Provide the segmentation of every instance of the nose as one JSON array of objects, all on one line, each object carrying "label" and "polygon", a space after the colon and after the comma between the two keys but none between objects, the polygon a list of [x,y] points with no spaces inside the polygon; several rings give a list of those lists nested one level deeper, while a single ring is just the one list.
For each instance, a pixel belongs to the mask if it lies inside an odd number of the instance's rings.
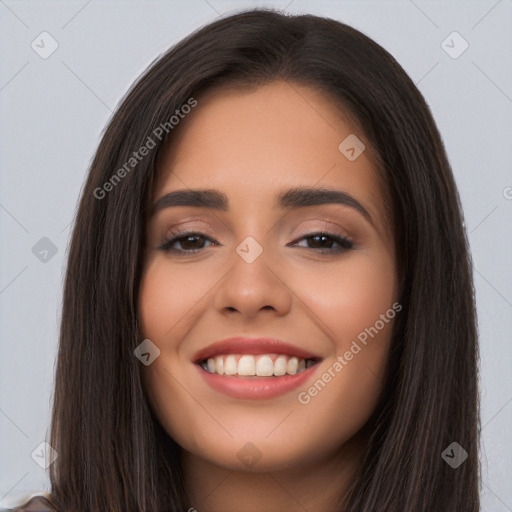
[{"label": "nose", "polygon": [[215,308],[223,314],[239,315],[246,318],[254,318],[263,313],[278,316],[286,315],[290,310],[293,296],[293,292],[283,276],[283,268],[278,261],[268,261],[272,258],[263,252],[257,259],[249,263],[236,253],[233,258],[233,265],[219,284],[214,301]]}]

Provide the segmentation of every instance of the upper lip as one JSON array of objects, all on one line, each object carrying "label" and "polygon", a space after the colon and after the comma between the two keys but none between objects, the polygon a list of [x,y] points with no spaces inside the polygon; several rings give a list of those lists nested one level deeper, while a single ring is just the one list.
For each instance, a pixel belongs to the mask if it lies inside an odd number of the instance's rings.
[{"label": "upper lip", "polygon": [[303,359],[321,359],[320,357],[306,350],[275,338],[260,338],[234,337],[214,342],[195,353],[193,361],[197,363],[218,355],[231,354],[249,354],[254,355],[274,353],[292,356]]}]

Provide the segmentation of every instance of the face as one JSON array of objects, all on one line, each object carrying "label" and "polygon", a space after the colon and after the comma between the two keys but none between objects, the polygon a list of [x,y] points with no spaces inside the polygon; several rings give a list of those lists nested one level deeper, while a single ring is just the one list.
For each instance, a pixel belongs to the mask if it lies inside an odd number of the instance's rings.
[{"label": "face", "polygon": [[306,86],[277,82],[248,91],[225,89],[207,94],[179,125],[174,138],[163,154],[152,203],[158,203],[147,225],[146,251],[139,298],[140,335],[158,348],[161,354],[143,369],[143,382],[153,410],[164,428],[189,455],[224,468],[263,471],[318,462],[332,456],[362,428],[374,410],[382,388],[393,320],[397,312],[397,280],[392,230],[386,221],[385,198],[368,146],[360,155],[354,136],[364,143],[364,135],[327,97]]}]

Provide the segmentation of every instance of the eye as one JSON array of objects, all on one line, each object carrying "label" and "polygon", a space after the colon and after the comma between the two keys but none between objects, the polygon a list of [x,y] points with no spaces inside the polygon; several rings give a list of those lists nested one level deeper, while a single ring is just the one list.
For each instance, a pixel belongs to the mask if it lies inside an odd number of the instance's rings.
[{"label": "eye", "polygon": [[[303,237],[299,240],[305,240],[307,244],[309,244],[305,247],[323,252],[336,253],[341,253],[351,249],[354,247],[353,241],[345,237],[329,233],[320,232],[310,234]],[[303,247],[305,246],[297,243],[296,245]]]},{"label": "eye", "polygon": [[[186,232],[176,233],[171,232],[162,242],[158,249],[167,252],[171,252],[177,254],[188,254],[195,253],[211,245],[221,245],[217,241],[206,235],[199,232]],[[298,240],[302,241],[306,241],[306,247],[297,242],[289,244],[314,250],[318,252],[326,252],[332,254],[342,253],[355,247],[353,243],[349,238],[330,233],[320,232],[307,235]]]},{"label": "eye", "polygon": [[[205,242],[209,242],[213,245],[221,245],[211,238],[199,232],[187,232],[175,233],[171,232],[158,248],[159,249],[168,252],[173,252],[178,254],[189,253],[193,253],[202,249],[205,248]],[[181,248],[175,246],[180,244]]]}]

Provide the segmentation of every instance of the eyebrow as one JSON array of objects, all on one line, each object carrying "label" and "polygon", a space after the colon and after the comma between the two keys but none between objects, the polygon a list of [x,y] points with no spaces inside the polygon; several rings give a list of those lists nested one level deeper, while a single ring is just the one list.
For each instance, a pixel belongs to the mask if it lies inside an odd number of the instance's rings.
[{"label": "eyebrow", "polygon": [[[297,187],[280,193],[273,206],[288,210],[311,206],[327,204],[339,204],[353,208],[365,217],[368,221],[373,222],[370,213],[361,203],[348,193],[339,190],[326,188],[313,188]],[[167,194],[155,202],[153,206],[152,215],[165,208],[181,206],[203,207],[223,211],[229,211],[229,201],[225,194],[217,190],[207,189],[202,190],[182,189]]]}]

